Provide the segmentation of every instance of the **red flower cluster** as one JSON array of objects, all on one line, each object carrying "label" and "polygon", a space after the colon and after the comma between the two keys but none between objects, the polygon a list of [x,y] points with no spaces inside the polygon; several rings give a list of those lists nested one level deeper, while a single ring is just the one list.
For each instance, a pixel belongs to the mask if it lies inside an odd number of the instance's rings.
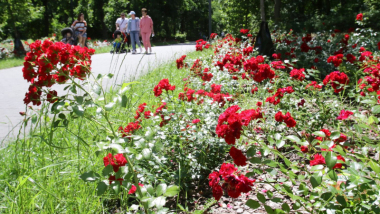
[{"label": "red flower cluster", "polygon": [[344,120],[348,118],[350,116],[354,114],[353,112],[344,110],[345,109],[342,109],[339,116],[338,115],[337,120]]},{"label": "red flower cluster", "polygon": [[371,60],[373,59],[372,52],[368,51],[364,51],[363,53],[362,51],[360,58],[359,56],[359,61],[360,61],[369,60],[367,59]]},{"label": "red flower cluster", "polygon": [[[82,80],[90,73],[91,57],[94,53],[96,51],[92,49],[82,48],[78,46],[73,46],[59,42],[54,43],[49,40],[42,41],[37,40],[36,42],[30,44],[30,52],[28,52],[24,59],[24,66],[22,70],[24,79],[31,83],[28,92],[25,94],[24,103],[28,105],[31,101],[35,105],[40,105],[41,101],[42,87],[50,87],[56,83],[64,83],[71,78],[77,78]],[[55,92],[49,93],[51,98],[52,96],[57,97]],[[48,101],[51,102],[56,101],[56,99],[51,99]]]},{"label": "red flower cluster", "polygon": [[253,52],[253,48],[251,45],[250,47],[244,48],[243,51],[243,55],[245,56],[249,56],[249,54]]},{"label": "red flower cluster", "polygon": [[132,133],[133,133],[137,130],[141,128],[141,124],[140,126],[139,121],[137,121],[133,122],[128,123],[128,124],[123,130],[123,128],[121,125],[118,130],[121,134],[122,132],[122,137],[126,137],[130,135],[132,135]]},{"label": "red flower cluster", "polygon": [[103,158],[104,166],[112,165],[114,172],[118,172],[118,171],[121,166],[125,166],[127,164],[127,160],[126,159],[123,155],[124,154],[117,154],[113,156],[110,152],[106,157]]},{"label": "red flower cluster", "polygon": [[268,97],[266,100],[266,102],[272,103],[272,104],[276,105],[280,103],[281,99],[284,95],[286,93],[290,94],[294,92],[293,88],[291,87],[293,86],[289,86],[284,88],[279,88],[275,94],[271,97]]},{"label": "red flower cluster", "polygon": [[[363,79],[359,79],[358,84],[360,84],[359,87],[361,90],[367,90],[365,91],[369,93],[376,92],[377,90],[377,94],[380,95],[380,64],[375,64],[377,65],[371,65],[365,68],[363,72],[367,74],[368,75],[364,77],[364,81]],[[365,92],[363,91],[361,93],[362,96],[366,96]],[[380,96],[378,96],[378,103],[380,103]]]},{"label": "red flower cluster", "polygon": [[345,73],[337,71],[335,71],[326,76],[324,80],[323,79],[323,84],[326,85],[329,83],[333,88],[335,93],[338,93],[343,90],[343,86],[342,88],[341,85],[346,85],[349,83],[349,79],[347,75]]},{"label": "red flower cluster", "polygon": [[200,39],[196,41],[196,51],[202,51],[204,47],[205,48],[208,49],[210,46],[211,45],[207,43],[207,41],[202,40],[204,39]]},{"label": "red flower cluster", "polygon": [[315,153],[314,158],[313,160],[310,160],[310,166],[318,165],[322,165],[326,164],[325,159],[322,155],[318,154],[316,154]]},{"label": "red flower cluster", "polygon": [[256,119],[263,118],[261,111],[260,113],[260,108],[256,109],[245,110],[240,113],[236,112],[241,109],[237,104],[226,109],[225,112],[220,115],[218,120],[218,124],[216,128],[216,134],[220,137],[224,138],[227,144],[235,144],[236,139],[240,139],[241,132],[243,126],[248,126],[251,121]]},{"label": "red flower cluster", "polygon": [[[209,176],[209,185],[212,189],[215,200],[219,200],[223,195],[223,189],[227,192],[230,197],[235,198],[239,197],[243,193],[247,193],[252,190],[252,186],[255,181],[256,180],[250,179],[243,175],[239,173],[233,164],[223,163],[219,171],[220,172],[213,171]],[[219,184],[221,176],[224,181],[222,186]]]},{"label": "red flower cluster", "polygon": [[294,69],[290,72],[290,76],[294,79],[296,80],[303,81],[305,78],[305,73],[304,75],[305,69],[303,68],[299,69]]},{"label": "red flower cluster", "polygon": [[177,69],[183,68],[184,66],[183,60],[186,58],[186,55],[183,55],[182,57],[176,60],[177,65]]},{"label": "red flower cluster", "polygon": [[350,54],[350,53],[346,55],[347,61],[351,63],[352,64],[356,61],[356,57],[352,54]]},{"label": "red flower cluster", "polygon": [[360,13],[358,15],[357,13],[356,20],[359,21],[363,21],[363,15],[364,14]]},{"label": "red flower cluster", "polygon": [[[310,160],[310,166],[319,165],[324,165],[326,164],[325,159],[321,154],[315,154],[313,160]],[[338,168],[342,168],[342,163],[336,163],[333,168],[334,169]],[[338,160],[345,162],[345,159],[340,155],[338,155],[337,157],[337,161]]]},{"label": "red flower cluster", "polygon": [[155,86],[153,90],[154,91],[154,95],[157,97],[161,95],[162,94],[162,90],[166,90],[168,93],[169,89],[170,91],[174,91],[175,89],[175,85],[171,85],[169,84],[169,80],[167,79],[163,79],[158,83],[159,84]]},{"label": "red flower cluster", "polygon": [[285,67],[282,61],[272,61],[271,64],[272,68],[277,69],[285,69]]},{"label": "red flower cluster", "polygon": [[202,78],[202,80],[206,82],[207,81],[211,81],[211,80],[213,76],[214,75],[210,72],[207,72],[210,70],[207,68],[205,68],[203,72],[203,74],[201,78]]},{"label": "red flower cluster", "polygon": [[215,33],[211,33],[210,37],[211,39],[215,39],[216,35],[217,36],[219,35]]},{"label": "red flower cluster", "polygon": [[248,163],[246,163],[247,158],[245,156],[242,152],[241,150],[237,149],[233,146],[232,146],[229,152],[230,156],[233,158],[234,162],[237,166],[244,166]]},{"label": "red flower cluster", "polygon": [[305,86],[305,89],[312,88],[310,89],[314,88],[314,90],[320,90],[322,87],[322,85],[320,85],[315,81],[311,81],[311,83]]},{"label": "red flower cluster", "polygon": [[240,33],[245,34],[249,34],[247,33],[251,30],[247,29],[242,29],[241,28]]},{"label": "red flower cluster", "polygon": [[339,66],[343,61],[343,59],[344,55],[342,54],[336,54],[338,55],[330,56],[327,60],[328,63],[333,63],[335,67],[339,67]]},{"label": "red flower cluster", "polygon": [[290,113],[288,111],[284,116],[283,114],[280,110],[275,116],[275,120],[278,122],[285,122],[287,126],[287,127],[292,128],[290,127],[294,127],[296,126],[296,122],[292,117]]},{"label": "red flower cluster", "polygon": [[[128,193],[129,194],[134,194],[136,192],[137,188],[136,186],[132,184],[131,188]],[[143,184],[139,183],[137,184],[141,187],[145,186]]]}]

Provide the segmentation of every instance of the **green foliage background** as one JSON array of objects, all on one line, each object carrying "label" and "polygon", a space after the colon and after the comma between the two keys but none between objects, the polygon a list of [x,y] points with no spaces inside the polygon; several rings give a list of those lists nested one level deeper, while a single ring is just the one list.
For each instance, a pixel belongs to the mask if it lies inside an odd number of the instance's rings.
[{"label": "green foliage background", "polygon": [[[104,39],[111,38],[112,33],[115,29],[115,21],[119,16],[121,12],[128,12],[133,10],[141,17],[140,9],[144,7],[148,9],[149,15],[153,18],[156,35],[161,38],[174,38],[177,33],[181,34],[186,33],[188,39],[199,39],[204,35],[208,36],[208,1],[204,0],[83,0],[76,1],[72,0],[57,0],[53,1],[43,0],[1,0],[0,5],[0,39],[14,38],[17,34],[23,39],[37,39],[43,37],[50,36],[54,33],[59,35],[62,28],[69,26],[76,18],[78,13],[84,13],[89,26],[88,35],[92,38]],[[265,6],[266,18],[269,22],[270,28],[289,29],[312,32],[328,29],[335,29],[346,30],[351,27],[355,27],[354,18],[356,14],[361,13],[369,20],[367,26],[376,29],[380,29],[380,24],[376,21],[380,14],[380,2],[375,0],[272,0],[265,0]],[[257,32],[260,21],[260,0],[212,0],[212,30],[218,34],[222,32],[237,33],[242,28],[253,29],[252,33]],[[279,4],[279,11],[275,13],[275,4]]]}]

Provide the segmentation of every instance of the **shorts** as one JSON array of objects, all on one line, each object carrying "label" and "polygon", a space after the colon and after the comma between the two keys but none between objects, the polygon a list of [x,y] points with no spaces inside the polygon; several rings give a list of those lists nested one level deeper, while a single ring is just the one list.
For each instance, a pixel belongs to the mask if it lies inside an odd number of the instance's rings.
[{"label": "shorts", "polygon": [[[75,36],[77,37],[83,32],[80,31],[75,31]],[[81,36],[83,37],[87,37],[87,33],[86,32]]]}]

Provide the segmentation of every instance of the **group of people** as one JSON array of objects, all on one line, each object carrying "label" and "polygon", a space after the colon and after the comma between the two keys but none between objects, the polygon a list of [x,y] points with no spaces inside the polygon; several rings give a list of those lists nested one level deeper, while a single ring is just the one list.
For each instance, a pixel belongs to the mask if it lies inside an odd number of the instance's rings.
[{"label": "group of people", "polygon": [[150,40],[150,35],[154,36],[153,22],[151,17],[147,13],[147,9],[143,7],[141,11],[142,15],[141,19],[139,19],[134,11],[132,11],[128,14],[131,18],[126,18],[125,13],[121,13],[121,17],[117,19],[115,23],[116,29],[127,35],[128,43],[131,42],[132,46],[132,54],[136,54],[136,44],[138,45],[141,53],[142,53],[142,49],[139,37],[141,36],[144,46],[146,54],[153,52],[152,51]]},{"label": "group of people", "polygon": [[[154,36],[153,22],[151,17],[147,13],[147,9],[143,7],[141,11],[142,15],[141,19],[138,17],[136,17],[136,13],[132,10],[128,15],[131,17],[127,19],[125,13],[121,13],[120,18],[117,19],[115,23],[116,27],[116,30],[118,30],[127,36],[128,44],[132,43],[132,54],[136,54],[136,44],[138,45],[141,53],[142,53],[142,49],[139,37],[141,37],[143,42],[146,54],[152,53],[152,50],[150,40],[150,36]],[[71,26],[74,30],[75,37],[78,37],[78,46],[84,47],[86,42],[87,34],[87,24],[84,18],[84,14],[80,13],[77,20],[75,20]],[[67,37],[64,42],[70,42]]]}]

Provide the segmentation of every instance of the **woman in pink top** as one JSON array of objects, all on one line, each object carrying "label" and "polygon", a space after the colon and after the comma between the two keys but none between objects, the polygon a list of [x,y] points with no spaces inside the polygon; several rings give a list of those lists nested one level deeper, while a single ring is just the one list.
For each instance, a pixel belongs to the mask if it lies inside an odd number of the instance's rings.
[{"label": "woman in pink top", "polygon": [[151,53],[152,51],[150,42],[150,38],[151,34],[154,34],[153,27],[153,22],[150,16],[147,15],[147,10],[146,8],[142,8],[142,14],[143,16],[140,20],[140,29],[141,35],[146,52],[144,53],[148,53],[148,46],[149,48],[149,52]]}]

